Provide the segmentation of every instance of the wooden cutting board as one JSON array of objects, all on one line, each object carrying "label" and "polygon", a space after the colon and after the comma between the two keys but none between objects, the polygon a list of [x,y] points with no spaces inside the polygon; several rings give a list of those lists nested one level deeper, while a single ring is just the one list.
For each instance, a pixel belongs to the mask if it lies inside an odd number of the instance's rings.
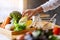
[{"label": "wooden cutting board", "polygon": [[15,31],[11,31],[1,28],[0,29],[0,34],[2,34],[6,36],[10,39],[11,39],[11,40],[16,38],[17,36],[21,34],[25,34],[26,32],[31,31],[31,32],[35,30],[35,28],[32,28],[21,31],[17,32]]},{"label": "wooden cutting board", "polygon": [[[33,31],[37,29],[36,28],[32,28],[21,31],[17,32],[15,31],[11,31],[1,28],[0,29],[0,34],[2,34],[6,36],[10,39],[12,39],[10,40],[14,39],[19,35],[24,34],[29,31]],[[43,25],[47,23],[48,22],[43,22],[40,24],[44,24]],[[60,26],[56,25],[54,26],[56,27],[60,27]]]}]

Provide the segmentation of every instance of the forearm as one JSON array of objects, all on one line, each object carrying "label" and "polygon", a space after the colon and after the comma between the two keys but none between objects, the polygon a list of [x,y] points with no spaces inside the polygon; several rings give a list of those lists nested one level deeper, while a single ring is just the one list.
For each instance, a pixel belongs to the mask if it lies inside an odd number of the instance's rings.
[{"label": "forearm", "polygon": [[47,11],[55,9],[60,6],[60,0],[50,0],[48,1],[44,4],[40,6],[42,7],[44,12],[48,12]]},{"label": "forearm", "polygon": [[47,11],[55,9],[59,6],[60,6],[60,0],[50,0],[48,1],[42,5],[36,8],[37,13],[38,12],[43,12],[41,11],[47,12]]},{"label": "forearm", "polygon": [[39,6],[40,7],[35,8],[35,10],[37,13],[42,12],[43,12],[43,8]]}]

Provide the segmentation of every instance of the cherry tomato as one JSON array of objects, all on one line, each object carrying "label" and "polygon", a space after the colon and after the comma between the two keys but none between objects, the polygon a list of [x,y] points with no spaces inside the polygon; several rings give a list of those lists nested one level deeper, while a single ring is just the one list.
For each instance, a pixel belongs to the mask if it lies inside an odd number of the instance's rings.
[{"label": "cherry tomato", "polygon": [[53,34],[55,35],[59,35],[60,33],[60,28],[56,27],[54,27],[53,30]]}]

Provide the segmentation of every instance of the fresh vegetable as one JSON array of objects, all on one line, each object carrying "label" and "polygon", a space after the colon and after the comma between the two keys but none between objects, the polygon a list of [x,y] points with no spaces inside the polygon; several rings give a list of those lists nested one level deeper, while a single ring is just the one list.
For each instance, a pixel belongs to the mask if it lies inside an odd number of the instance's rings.
[{"label": "fresh vegetable", "polygon": [[53,30],[53,34],[55,35],[59,35],[60,33],[60,28],[56,27],[54,27]]},{"label": "fresh vegetable", "polygon": [[28,20],[26,23],[26,28],[30,28],[28,27],[32,24],[32,20]]},{"label": "fresh vegetable", "polygon": [[14,29],[14,25],[12,24],[7,24],[5,27],[5,29],[9,30],[13,30]]},{"label": "fresh vegetable", "polygon": [[19,23],[24,23],[25,22],[26,23],[28,19],[28,18],[29,17],[26,16],[22,17],[19,21]]},{"label": "fresh vegetable", "polygon": [[24,23],[25,23],[26,27],[26,28],[30,28],[28,27],[32,24],[32,20],[28,20],[28,16],[26,16],[22,17],[19,21],[19,24]]},{"label": "fresh vegetable", "polygon": [[5,28],[6,25],[10,23],[11,19],[10,17],[6,17],[6,19],[4,21],[1,25],[2,28]]},{"label": "fresh vegetable", "polygon": [[19,20],[19,22],[18,24],[15,20],[14,24],[15,26],[14,31],[20,31],[26,29],[26,26],[27,16],[23,17]]},{"label": "fresh vegetable", "polygon": [[19,23],[21,24],[17,23],[14,23],[15,26],[14,31],[21,31],[25,29],[26,29],[26,27],[25,23]]},{"label": "fresh vegetable", "polygon": [[[22,39],[23,38],[24,40],[58,40],[58,38],[52,34],[52,30],[49,30],[47,31],[47,30],[42,30],[41,28],[40,30],[36,30],[32,32],[28,32],[24,34],[24,36],[21,36],[17,38]],[[51,33],[49,33],[51,31]],[[47,35],[49,36],[47,37]],[[21,38],[21,37],[23,37]],[[49,34],[48,33],[49,33]]]},{"label": "fresh vegetable", "polygon": [[50,36],[49,40],[58,40],[57,37],[52,35],[53,36]]},{"label": "fresh vegetable", "polygon": [[37,31],[33,31],[32,34],[34,38],[35,36],[35,38],[39,36],[41,32],[39,30]]},{"label": "fresh vegetable", "polygon": [[20,12],[16,11],[14,11],[10,13],[10,17],[13,19],[14,23],[15,21],[18,22],[22,16]]},{"label": "fresh vegetable", "polygon": [[[21,13],[17,11],[14,11],[10,13],[10,16],[12,20],[11,23],[13,23],[15,27],[14,26],[14,31],[20,31],[25,29],[26,27],[25,23],[23,22],[19,23],[19,19],[20,21],[22,16]],[[23,20],[25,20],[24,18]]]}]

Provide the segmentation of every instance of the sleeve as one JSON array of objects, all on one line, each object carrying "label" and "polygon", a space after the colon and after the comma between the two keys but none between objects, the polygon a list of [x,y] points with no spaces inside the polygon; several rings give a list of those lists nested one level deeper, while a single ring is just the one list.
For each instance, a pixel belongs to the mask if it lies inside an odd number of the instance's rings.
[{"label": "sleeve", "polygon": [[48,1],[44,4],[40,6],[42,7],[44,12],[48,12],[47,11],[55,9],[60,6],[60,0],[50,0]]}]

